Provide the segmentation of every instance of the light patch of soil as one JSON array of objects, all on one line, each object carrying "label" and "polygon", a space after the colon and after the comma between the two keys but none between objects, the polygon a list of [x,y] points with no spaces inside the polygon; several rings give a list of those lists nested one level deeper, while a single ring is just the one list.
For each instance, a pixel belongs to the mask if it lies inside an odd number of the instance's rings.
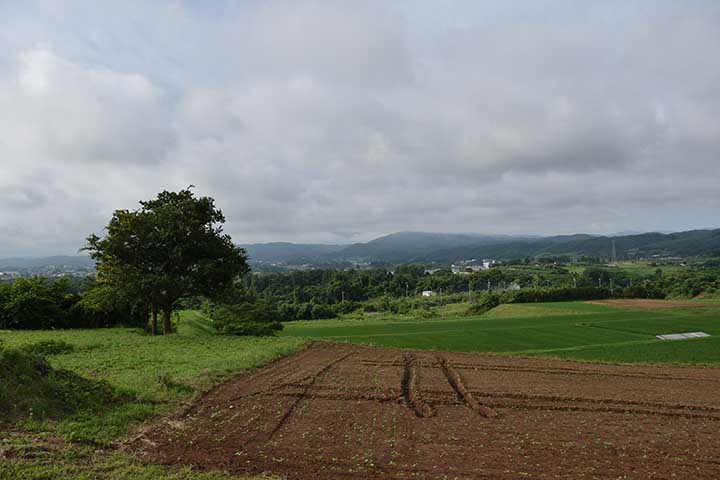
[{"label": "light patch of soil", "polygon": [[720,404],[720,369],[608,365],[469,354],[375,348],[357,345],[316,343],[304,351],[249,374],[245,374],[210,392],[189,408],[149,428],[127,446],[144,459],[178,468],[190,467],[200,471],[226,471],[238,475],[274,473],[289,479],[510,479],[671,478],[720,479]]},{"label": "light patch of soil", "polygon": [[587,301],[586,303],[626,308],[657,310],[667,309],[690,308],[720,308],[720,305],[714,304],[701,303],[689,300],[668,300],[646,299],[609,299],[607,300],[599,300]]}]

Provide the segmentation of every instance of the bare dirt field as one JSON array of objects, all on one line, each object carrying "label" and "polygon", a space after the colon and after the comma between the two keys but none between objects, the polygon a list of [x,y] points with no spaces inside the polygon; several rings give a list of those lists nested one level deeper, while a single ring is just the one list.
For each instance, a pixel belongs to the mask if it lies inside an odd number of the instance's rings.
[{"label": "bare dirt field", "polygon": [[292,479],[478,479],[556,478],[720,479],[720,370],[670,367],[646,367],[579,363],[481,355],[386,349],[340,344],[316,343],[298,354],[274,363],[251,374],[242,375],[207,394],[189,408],[150,427],[128,445],[146,460],[174,466],[190,466],[202,471],[221,470],[238,474],[274,473]]},{"label": "bare dirt field", "polygon": [[595,300],[589,301],[586,303],[611,306],[626,308],[647,309],[655,310],[660,309],[693,308],[720,308],[719,304],[705,304],[694,301],[686,300],[667,300],[645,299],[611,299],[607,300]]}]

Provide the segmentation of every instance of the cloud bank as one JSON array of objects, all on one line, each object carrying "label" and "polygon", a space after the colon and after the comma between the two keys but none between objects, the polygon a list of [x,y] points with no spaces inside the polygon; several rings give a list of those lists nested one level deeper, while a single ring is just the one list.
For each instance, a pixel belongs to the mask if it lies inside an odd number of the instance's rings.
[{"label": "cloud bank", "polygon": [[196,185],[198,193],[214,196],[228,219],[226,230],[239,242],[280,240],[338,242],[366,240],[379,234],[402,230],[537,234],[716,227],[720,200],[720,9],[715,2],[612,1],[577,3],[557,0],[544,2],[455,2],[450,9],[433,2],[359,2],[281,1],[202,4],[198,2],[124,2],[109,9],[94,2],[39,2],[0,6],[0,16],[6,24],[0,40],[0,256],[75,252],[89,233],[100,233],[115,208],[133,208],[159,191]]}]

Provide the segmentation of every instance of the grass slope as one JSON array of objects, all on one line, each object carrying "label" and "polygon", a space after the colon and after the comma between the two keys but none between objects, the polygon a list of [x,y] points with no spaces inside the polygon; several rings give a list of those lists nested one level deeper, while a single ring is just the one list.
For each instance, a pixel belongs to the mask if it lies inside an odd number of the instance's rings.
[{"label": "grass slope", "polygon": [[64,331],[0,331],[0,343],[6,348],[21,348],[47,340],[66,342],[74,346],[74,351],[49,357],[51,368],[65,370],[85,379],[107,381],[113,389],[133,400],[118,403],[102,411],[85,410],[51,421],[27,418],[24,423],[11,429],[0,427],[0,478],[27,479],[72,478],[85,479],[98,478],[135,480],[149,478],[176,479],[200,479],[231,478],[226,476],[171,474],[161,469],[142,464],[127,454],[115,451],[111,445],[141,422],[174,409],[200,391],[205,390],[237,372],[254,368],[297,350],[303,343],[303,339],[290,337],[280,338],[232,337],[214,335],[211,323],[197,312],[180,312],[178,335],[152,337],[131,329],[70,330]]},{"label": "grass slope", "polygon": [[[438,349],[451,351],[511,353],[527,355],[538,355],[601,361],[665,363],[720,364],[720,309],[709,308],[664,310],[635,310],[576,302],[559,302],[540,304],[504,305],[482,316],[411,321],[407,318],[387,319],[383,322],[353,320],[346,324],[343,320],[316,321],[311,325],[305,323],[287,324],[282,335],[353,342],[404,348]],[[702,330],[718,337],[674,342],[657,340],[654,335]]]}]

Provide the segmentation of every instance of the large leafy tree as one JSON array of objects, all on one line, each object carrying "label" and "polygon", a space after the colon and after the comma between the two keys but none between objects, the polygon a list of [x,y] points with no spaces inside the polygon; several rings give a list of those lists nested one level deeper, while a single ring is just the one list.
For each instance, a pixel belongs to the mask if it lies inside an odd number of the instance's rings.
[{"label": "large leafy tree", "polygon": [[114,289],[120,294],[133,297],[146,304],[152,314],[152,331],[156,335],[158,312],[162,313],[164,333],[172,333],[172,308],[179,299],[200,294],[212,298],[226,291],[237,277],[249,271],[245,251],[234,245],[231,239],[221,228],[226,219],[210,197],[196,197],[189,188],[178,192],[163,191],[153,200],[140,202],[141,208],[133,211],[125,210],[115,211],[106,229],[106,236],[89,235],[85,248],[97,262],[98,283],[103,286]]}]

